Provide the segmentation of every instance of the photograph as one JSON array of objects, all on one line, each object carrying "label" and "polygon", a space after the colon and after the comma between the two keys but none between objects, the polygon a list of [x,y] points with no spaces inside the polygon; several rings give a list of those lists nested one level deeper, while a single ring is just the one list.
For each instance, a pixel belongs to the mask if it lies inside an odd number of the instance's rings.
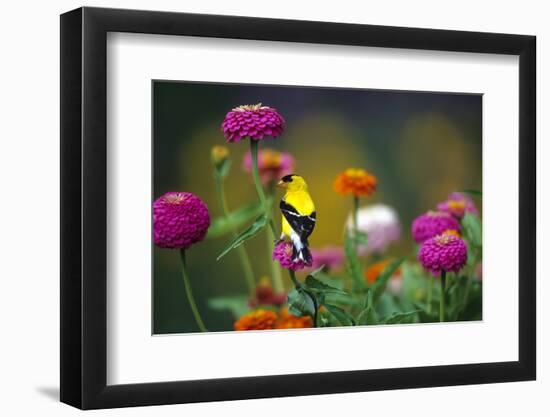
[{"label": "photograph", "polygon": [[230,331],[247,331],[477,321],[482,320],[482,104],[481,94],[193,82],[174,80],[152,80],[152,148],[153,152],[152,239],[153,335]]},{"label": "photograph", "polygon": [[[550,69],[550,25],[544,2],[471,1],[449,8],[434,0],[383,2],[312,2],[96,0],[32,1],[3,3],[3,100],[2,213],[2,392],[0,416],[79,417],[88,409],[91,417],[214,417],[337,417],[353,409],[379,417],[550,416],[550,361],[543,357],[550,347],[550,279],[544,279],[546,255],[550,250],[550,162],[550,118],[541,117],[541,101],[550,109],[550,82],[542,82]],[[46,244],[32,245],[34,237],[44,238]]]}]

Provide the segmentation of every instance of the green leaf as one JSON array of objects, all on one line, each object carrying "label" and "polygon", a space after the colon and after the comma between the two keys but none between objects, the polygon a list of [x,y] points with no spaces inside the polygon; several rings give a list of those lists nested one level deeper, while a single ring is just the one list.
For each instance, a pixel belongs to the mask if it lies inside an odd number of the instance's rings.
[{"label": "green leaf", "polygon": [[[476,251],[476,247],[470,243],[470,241],[464,236],[463,235],[463,239],[467,247],[467,264],[471,269],[476,264],[477,260],[476,261],[478,251]],[[481,247],[477,249],[481,250]]]},{"label": "green leaf", "polygon": [[325,293],[335,293],[346,294],[346,292],[338,288],[329,285],[324,283],[310,275],[308,275],[305,280],[304,283],[308,289],[314,292]]},{"label": "green leaf", "polygon": [[378,324],[379,320],[378,321],[378,316],[376,312],[373,308],[367,308],[362,311],[359,314],[357,318],[357,325],[371,325]]},{"label": "green leaf", "polygon": [[359,291],[365,289],[366,285],[364,279],[360,262],[357,255],[355,241],[351,233],[348,233],[345,239],[344,248],[346,259],[346,268],[352,279],[353,287],[353,291]]},{"label": "green leaf", "polygon": [[329,312],[344,326],[351,326],[355,325],[355,322],[352,316],[342,309],[341,308],[331,304],[324,304],[324,305]]},{"label": "green leaf", "polygon": [[482,196],[482,192],[478,190],[468,189],[464,190],[459,191],[459,193],[473,195],[473,196],[477,196],[481,197]]},{"label": "green leaf", "polygon": [[372,308],[373,306],[373,293],[370,288],[367,290],[367,295],[365,299],[365,308]]},{"label": "green leaf", "polygon": [[244,295],[237,295],[233,296],[219,297],[212,298],[208,300],[208,306],[214,310],[227,310],[231,311],[234,317],[237,318],[247,313],[249,309],[247,304],[248,300],[248,296]]},{"label": "green leaf", "polygon": [[[439,320],[438,307],[436,306],[432,309],[432,313],[428,313],[425,309],[420,309],[418,312],[419,321],[422,323],[430,323],[439,322]],[[419,306],[415,304],[415,306],[420,307],[422,306]]]},{"label": "green leaf", "polygon": [[258,234],[267,224],[268,221],[266,215],[262,214],[261,216],[257,218],[255,222],[235,238],[222,252],[217,258],[218,261],[220,259],[232,250],[243,244],[246,240],[251,238]]},{"label": "green leaf", "polygon": [[213,220],[208,230],[207,238],[217,238],[238,229],[248,222],[262,213],[262,206],[258,203],[253,203],[242,207],[228,214],[228,217],[218,217]]},{"label": "green leaf", "polygon": [[387,283],[390,278],[405,260],[407,258],[401,258],[392,262],[386,266],[374,283],[371,287],[373,300],[373,304],[376,305],[380,297],[385,290]]},{"label": "green leaf", "polygon": [[319,274],[322,273],[325,267],[325,265],[321,265],[321,266],[309,274],[310,275],[314,277]]},{"label": "green leaf", "polygon": [[357,231],[356,235],[354,232],[355,241],[357,245],[362,245],[367,246],[368,244],[368,237],[366,233],[361,231]]},{"label": "green leaf", "polygon": [[[347,306],[351,308],[358,309],[362,308],[362,301],[348,293],[345,294],[341,293],[327,293],[324,298],[330,304],[335,304],[340,305]],[[323,302],[319,304],[324,304]]]},{"label": "green leaf", "polygon": [[420,310],[412,310],[414,311],[404,312],[398,312],[394,313],[385,319],[384,322],[386,324],[412,323]]},{"label": "green leaf", "polygon": [[326,284],[336,288],[343,289],[344,285],[344,280],[340,277],[336,277],[329,275],[323,271],[316,273],[315,275],[311,274],[309,275],[312,275],[318,280]]},{"label": "green leaf", "polygon": [[[309,291],[315,294],[318,300],[318,305],[324,304],[325,300],[332,304],[342,305],[341,304],[352,306],[356,306],[357,302],[352,298],[351,294],[344,290],[344,281],[340,278],[332,277],[323,272],[319,272],[314,278],[321,283],[331,288],[331,290],[324,291],[319,291],[314,288],[309,287]],[[307,286],[304,280],[304,286]]]},{"label": "green leaf", "polygon": [[367,295],[365,304],[365,308],[360,312],[357,318],[357,325],[370,325],[378,323],[378,316],[373,306],[373,293],[369,288]]},{"label": "green leaf", "polygon": [[362,311],[361,311],[357,317],[357,325],[365,325],[370,324],[368,318],[368,317],[372,310],[373,309],[367,308]]},{"label": "green leaf", "polygon": [[467,304],[462,306],[457,316],[456,320],[463,321],[478,320],[482,320],[482,294],[481,287],[479,283],[474,283],[471,288],[467,302]]},{"label": "green leaf", "polygon": [[481,247],[482,241],[482,229],[481,222],[478,216],[471,213],[466,212],[462,220],[462,225],[465,232],[467,238],[472,245],[477,247]]},{"label": "green leaf", "polygon": [[304,316],[313,316],[315,312],[315,308],[314,303],[311,297],[302,288],[296,288],[288,293],[287,299],[289,311],[292,314],[299,317]]}]

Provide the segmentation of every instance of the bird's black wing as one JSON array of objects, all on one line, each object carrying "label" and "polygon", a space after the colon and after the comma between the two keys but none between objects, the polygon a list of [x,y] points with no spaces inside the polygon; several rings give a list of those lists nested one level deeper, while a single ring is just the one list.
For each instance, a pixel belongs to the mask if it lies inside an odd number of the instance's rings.
[{"label": "bird's black wing", "polygon": [[291,205],[287,203],[283,200],[281,200],[280,205],[280,209],[283,215],[290,225],[295,232],[300,236],[301,240],[307,242],[307,238],[310,236],[314,229],[316,221],[316,212],[312,212],[311,214],[307,215],[302,215]]}]

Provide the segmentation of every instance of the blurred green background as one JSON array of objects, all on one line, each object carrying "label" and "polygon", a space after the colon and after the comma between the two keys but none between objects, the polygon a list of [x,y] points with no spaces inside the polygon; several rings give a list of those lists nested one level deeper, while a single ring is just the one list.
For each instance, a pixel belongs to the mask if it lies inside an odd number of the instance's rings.
[{"label": "blurred green background", "polygon": [[[286,120],[286,131],[280,138],[260,141],[260,150],[267,147],[291,153],[296,161],[295,173],[305,176],[316,205],[319,220],[310,241],[312,247],[342,244],[344,223],[351,207],[351,198],[344,198],[333,192],[332,185],[335,175],[349,167],[361,167],[375,174],[379,180],[378,191],[370,198],[362,200],[362,205],[379,202],[395,207],[403,224],[401,242],[391,248],[388,255],[409,254],[413,247],[409,224],[417,215],[432,208],[452,191],[467,189],[481,190],[482,160],[482,100],[481,95],[368,90],[153,81],[153,122],[154,178],[153,200],[168,191],[189,191],[199,196],[208,204],[212,218],[220,215],[210,159],[211,146],[226,144],[220,126],[227,112],[238,105],[260,103],[277,109]],[[230,236],[198,243],[187,252],[193,289],[198,306],[209,330],[232,330],[233,319],[230,314],[210,309],[206,302],[211,297],[246,294],[246,286],[236,254],[230,254],[216,262],[216,256],[225,248]],[[183,287],[178,252],[154,247],[153,283],[154,295],[153,321],[155,334],[193,332],[197,330]],[[234,163],[225,185],[230,211],[257,199],[250,175],[242,170],[242,159],[248,148],[248,141],[227,145]],[[257,278],[269,274],[265,238],[262,234],[245,243]],[[276,215],[277,228],[281,221]]]}]

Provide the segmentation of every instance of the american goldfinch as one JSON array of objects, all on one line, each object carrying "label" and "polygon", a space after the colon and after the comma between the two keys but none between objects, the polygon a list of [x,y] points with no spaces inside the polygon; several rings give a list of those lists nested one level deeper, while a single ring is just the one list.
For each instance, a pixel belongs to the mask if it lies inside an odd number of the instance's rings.
[{"label": "american goldfinch", "polygon": [[300,176],[292,174],[283,177],[279,182],[278,187],[286,189],[286,192],[280,203],[280,207],[282,214],[282,229],[281,240],[288,236],[293,245],[293,261],[303,261],[310,264],[312,260],[309,248],[308,238],[313,231],[316,223],[316,213],[314,204],[308,190],[307,182]]}]

